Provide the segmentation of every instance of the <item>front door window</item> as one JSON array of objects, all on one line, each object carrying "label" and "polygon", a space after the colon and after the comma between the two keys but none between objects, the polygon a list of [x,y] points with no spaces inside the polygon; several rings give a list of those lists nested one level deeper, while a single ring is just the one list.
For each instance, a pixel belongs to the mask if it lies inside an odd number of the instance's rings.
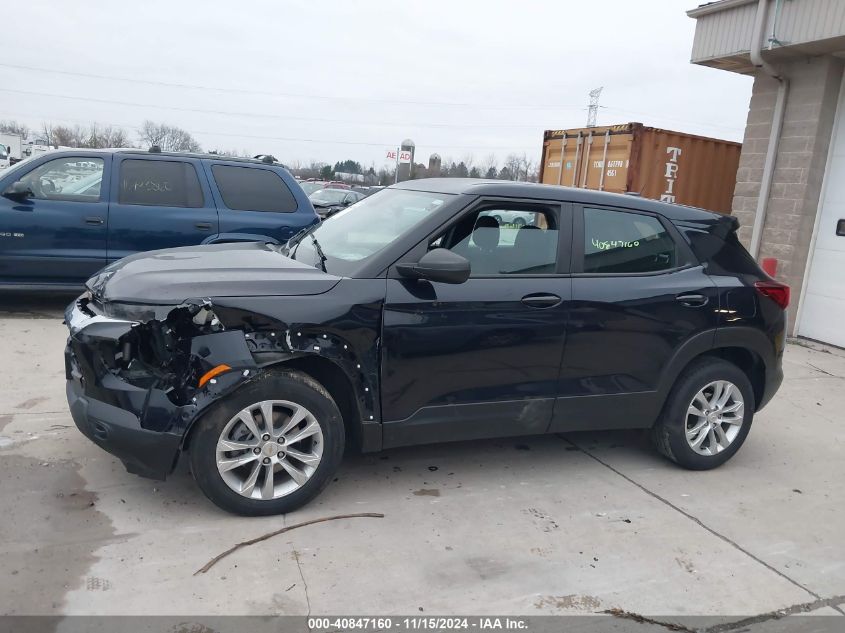
[{"label": "front door window", "polygon": [[29,185],[34,199],[91,202],[99,201],[104,168],[104,163],[101,158],[91,157],[66,157],[49,161],[35,168],[20,179],[25,184]]},{"label": "front door window", "polygon": [[431,245],[447,248],[470,260],[472,277],[488,276],[554,274],[556,267],[558,240],[558,227],[555,215],[550,210],[527,207],[504,207],[487,209],[470,214],[462,219]]}]

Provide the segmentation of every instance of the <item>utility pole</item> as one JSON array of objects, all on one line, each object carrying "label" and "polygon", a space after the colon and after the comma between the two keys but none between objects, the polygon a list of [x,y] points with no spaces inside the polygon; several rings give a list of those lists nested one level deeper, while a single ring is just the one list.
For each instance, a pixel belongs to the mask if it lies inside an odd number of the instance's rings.
[{"label": "utility pole", "polygon": [[599,97],[604,87],[600,87],[590,91],[589,94],[590,100],[588,110],[587,127],[596,127],[597,114],[599,105]]}]

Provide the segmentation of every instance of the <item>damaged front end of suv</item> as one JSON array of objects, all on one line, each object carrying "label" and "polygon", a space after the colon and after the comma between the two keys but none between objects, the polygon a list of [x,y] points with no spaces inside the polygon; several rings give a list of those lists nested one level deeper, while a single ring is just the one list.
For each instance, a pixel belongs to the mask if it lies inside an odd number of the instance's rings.
[{"label": "damaged front end of suv", "polygon": [[[188,426],[205,408],[255,374],[258,367],[246,335],[242,330],[227,330],[216,316],[209,300],[189,300],[177,306],[147,306],[98,303],[88,292],[68,307],[65,317],[70,333],[65,355],[68,400],[74,421],[87,437],[121,459],[129,472],[161,480],[172,470]],[[284,354],[284,346],[278,345],[276,356]],[[256,348],[254,336],[251,347]]]},{"label": "damaged front end of suv", "polygon": [[120,458],[130,473],[163,480],[173,469],[194,425],[214,404],[251,383],[258,383],[278,365],[293,361],[323,362],[349,385],[351,408],[357,420],[375,421],[377,374],[376,336],[361,336],[359,332],[375,332],[372,324],[358,321],[359,316],[376,324],[379,312],[358,308],[356,317],[325,310],[326,321],[313,322],[313,307],[333,303],[326,295],[341,279],[282,257],[266,245],[248,244],[164,251],[128,258],[110,266],[88,282],[87,291],[67,308],[64,318],[70,332],[65,352],[66,388],[71,415],[79,429],[97,445]]}]

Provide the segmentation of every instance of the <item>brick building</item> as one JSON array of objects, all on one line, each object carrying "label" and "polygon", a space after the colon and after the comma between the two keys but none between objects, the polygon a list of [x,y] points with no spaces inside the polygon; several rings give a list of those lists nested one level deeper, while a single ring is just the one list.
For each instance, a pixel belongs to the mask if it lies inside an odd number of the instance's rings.
[{"label": "brick building", "polygon": [[789,313],[790,333],[845,347],[845,81],[845,0],[719,0],[687,12],[697,21],[691,62],[755,77],[731,213],[741,222],[740,237],[755,258],[777,258],[777,277],[793,288]]}]

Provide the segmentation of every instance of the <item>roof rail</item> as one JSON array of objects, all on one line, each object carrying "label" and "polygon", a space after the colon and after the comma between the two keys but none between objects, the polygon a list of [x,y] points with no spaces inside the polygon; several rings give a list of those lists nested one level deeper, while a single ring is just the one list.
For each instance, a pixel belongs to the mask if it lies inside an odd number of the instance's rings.
[{"label": "roof rail", "polygon": [[254,159],[260,160],[264,163],[271,164],[277,162],[276,158],[274,156],[267,154],[259,154],[254,156]]}]

